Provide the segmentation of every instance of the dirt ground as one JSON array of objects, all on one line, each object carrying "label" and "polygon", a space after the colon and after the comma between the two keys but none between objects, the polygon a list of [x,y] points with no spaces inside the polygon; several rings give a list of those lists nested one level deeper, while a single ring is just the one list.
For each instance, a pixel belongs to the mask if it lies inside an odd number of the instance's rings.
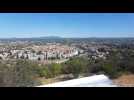
[{"label": "dirt ground", "polygon": [[[58,82],[69,80],[74,79],[73,75],[71,74],[63,74],[65,75],[61,75],[54,78],[49,78],[47,79],[43,77],[38,79],[40,80],[42,85],[53,83]],[[86,76],[86,74],[83,75],[82,73],[81,76],[80,74],[78,78],[81,78]]]},{"label": "dirt ground", "polygon": [[72,79],[73,79],[73,77],[70,73],[70,75],[61,75],[54,78],[48,78],[48,79],[41,77],[43,78],[39,78],[39,80],[40,80],[42,84],[48,84],[58,82],[67,80]]},{"label": "dirt ground", "polygon": [[114,83],[122,87],[134,87],[134,74],[131,74],[127,75],[123,75],[118,78],[113,80]]},{"label": "dirt ground", "polygon": [[[128,75],[123,75],[116,79],[112,80],[114,84],[118,85],[120,87],[134,87],[134,74],[126,74]],[[54,78],[44,79],[46,78],[41,78],[39,79],[43,85],[53,83],[62,81],[69,80],[75,78],[71,75],[73,74],[68,74],[70,75],[61,75]],[[85,77],[82,75],[80,77],[79,75],[79,79],[81,77]]]}]

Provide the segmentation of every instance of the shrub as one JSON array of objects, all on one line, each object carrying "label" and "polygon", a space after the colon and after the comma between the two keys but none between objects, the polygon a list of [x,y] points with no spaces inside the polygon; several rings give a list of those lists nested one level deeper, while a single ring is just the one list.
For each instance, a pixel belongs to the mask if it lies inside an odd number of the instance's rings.
[{"label": "shrub", "polygon": [[60,74],[61,72],[61,65],[59,64],[54,63],[49,66],[49,70],[51,71],[52,75],[52,76],[56,76]]},{"label": "shrub", "polygon": [[40,73],[40,77],[50,78],[53,77],[52,74],[47,66],[46,67],[41,69],[39,75]]},{"label": "shrub", "polygon": [[106,75],[107,75],[111,78],[115,78],[119,76],[119,74],[116,66],[114,66],[110,63],[107,63],[103,65],[102,68],[102,69]]},{"label": "shrub", "polygon": [[78,75],[87,71],[88,62],[89,61],[83,58],[77,57],[76,57],[74,58],[73,58],[66,62],[63,66],[62,73],[69,73],[67,74],[71,73],[75,76],[73,77],[77,77],[80,76]]},{"label": "shrub", "polygon": [[29,62],[25,60],[23,61],[18,61],[16,65],[14,66],[14,70],[16,73],[15,77],[16,75],[16,84],[17,82],[16,86],[31,86],[36,85],[37,81],[36,82],[36,78],[38,75],[37,70],[38,72],[38,65],[33,63],[34,62]]},{"label": "shrub", "polygon": [[54,64],[50,64],[42,67],[44,68],[40,69],[40,76],[42,77],[51,78],[56,76],[60,74],[61,74],[61,65],[60,64],[52,63]]},{"label": "shrub", "polygon": [[[1,83],[0,81],[0,86],[4,87],[6,86],[10,87],[9,86],[13,87],[11,86],[16,87],[27,87],[36,85],[41,84],[36,80],[36,76],[37,76],[35,69],[36,70],[32,63],[30,62],[28,62],[24,60],[20,60],[15,64],[11,63],[10,65],[4,64],[0,64],[0,79]],[[38,67],[37,65],[36,67]]]},{"label": "shrub", "polygon": [[103,71],[102,66],[103,65],[97,64],[92,64],[88,66],[88,72],[91,73],[95,73],[95,74],[99,73]]}]

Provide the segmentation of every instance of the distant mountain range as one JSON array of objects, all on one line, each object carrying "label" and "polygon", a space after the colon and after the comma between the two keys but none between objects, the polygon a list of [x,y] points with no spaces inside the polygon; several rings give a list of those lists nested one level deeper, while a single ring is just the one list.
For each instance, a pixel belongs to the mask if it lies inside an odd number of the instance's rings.
[{"label": "distant mountain range", "polygon": [[134,42],[134,38],[128,38],[130,37],[124,38],[111,38],[113,37],[109,38],[105,38],[95,37],[91,37],[87,38],[89,37],[85,38],[77,38],[71,37],[73,38],[67,38],[56,36],[48,36],[44,37],[36,37],[22,38],[0,38],[0,41],[44,41],[51,42],[60,41],[60,42],[65,40],[69,41],[74,40],[79,41],[83,40],[81,41],[85,40],[83,41],[91,41],[102,40],[100,41],[104,40],[108,41],[111,40],[109,41],[114,40],[124,40],[122,41],[127,40],[128,41],[129,40],[133,40]]},{"label": "distant mountain range", "polygon": [[14,37],[10,38],[0,38],[1,39],[38,39],[36,38],[45,39],[57,38],[61,38],[62,37],[54,36],[48,36],[44,37],[33,37],[21,38]]},{"label": "distant mountain range", "polygon": [[68,37],[70,38],[65,37],[53,36],[47,36],[45,37],[34,37],[20,38],[15,37],[9,38],[0,38],[0,40],[5,40],[3,39],[10,40],[18,39],[16,40],[21,39],[89,39],[87,38],[92,39],[127,39],[125,38],[130,39],[134,39],[134,37],[84,37],[86,38],[80,37]]},{"label": "distant mountain range", "polygon": [[25,41],[38,42],[64,42],[65,39],[57,36],[49,36],[45,37],[37,37],[23,38],[0,38],[1,43],[2,41],[5,42],[10,42],[21,41]]}]

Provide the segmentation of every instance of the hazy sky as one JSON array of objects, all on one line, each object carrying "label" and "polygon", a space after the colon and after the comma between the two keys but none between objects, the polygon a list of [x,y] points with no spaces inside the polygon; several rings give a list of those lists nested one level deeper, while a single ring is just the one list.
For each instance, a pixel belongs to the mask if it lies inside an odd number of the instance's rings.
[{"label": "hazy sky", "polygon": [[0,38],[19,37],[32,37],[51,36],[72,37],[134,37],[134,13],[0,13]]}]

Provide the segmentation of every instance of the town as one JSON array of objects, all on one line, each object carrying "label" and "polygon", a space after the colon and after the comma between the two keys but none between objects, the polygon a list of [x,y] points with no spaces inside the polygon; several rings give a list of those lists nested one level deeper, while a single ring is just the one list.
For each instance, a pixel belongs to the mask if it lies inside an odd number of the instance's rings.
[{"label": "town", "polygon": [[23,59],[38,61],[44,61],[60,60],[58,61],[63,60],[71,58],[75,56],[88,56],[88,58],[93,59],[97,59],[99,58],[106,59],[106,58],[110,51],[110,47],[106,45],[102,44],[103,45],[98,44],[100,45],[89,43],[82,43],[84,44],[72,42],[70,45],[64,43],[56,42],[41,44],[36,44],[36,42],[28,42],[27,44],[27,41],[18,41],[16,40],[15,42],[11,42],[7,44],[8,43],[2,43],[1,41],[0,50],[0,59],[3,60]]},{"label": "town", "polygon": [[0,59],[4,60],[15,59],[21,59],[36,60],[46,60],[61,59],[66,59],[70,57],[72,57],[78,55],[78,50],[76,48],[67,46],[66,45],[54,44],[46,44],[48,45],[38,46],[36,45],[23,48],[19,49],[11,48],[13,49],[5,48],[0,49]]},{"label": "town", "polygon": [[61,83],[58,85],[63,86],[82,86],[86,87],[93,86],[99,86],[97,85],[106,86],[134,86],[134,30],[133,32],[134,20],[133,22],[134,15],[129,13],[125,14],[115,14],[113,13],[109,14],[101,13],[103,14],[91,13],[74,13],[76,14],[68,13],[52,13],[54,14],[46,13],[39,13],[41,14],[33,13],[28,14],[26,13],[18,14],[20,13],[0,13],[0,22],[1,27],[0,34],[0,87],[28,87],[49,86],[46,84],[57,83]]},{"label": "town", "polygon": [[[133,68],[134,46],[134,39],[125,39],[121,38],[119,39],[115,39],[85,38],[86,39],[73,38],[69,39],[69,38],[58,38],[52,39],[50,37],[48,41],[46,38],[42,39],[38,38],[40,39],[14,39],[4,40],[4,39],[0,41],[0,67],[2,71],[3,80],[9,81],[5,77],[11,77],[9,78],[13,81],[10,81],[12,83],[5,83],[5,81],[3,81],[4,85],[13,86],[36,86],[44,84],[48,84],[52,82],[66,80],[71,79],[75,79],[81,77],[87,77],[93,75],[100,74],[98,75],[103,74],[107,76],[111,79],[116,79],[125,73],[132,73],[134,72]],[[24,78],[23,75],[27,75]],[[27,81],[27,78],[31,78],[29,79]],[[27,83],[24,83],[24,79],[25,81]],[[116,84],[119,81],[117,80]],[[39,83],[35,82],[38,81]],[[33,84],[31,82],[32,80]],[[29,83],[29,85],[26,84]],[[20,82],[17,81],[19,80]]]}]

